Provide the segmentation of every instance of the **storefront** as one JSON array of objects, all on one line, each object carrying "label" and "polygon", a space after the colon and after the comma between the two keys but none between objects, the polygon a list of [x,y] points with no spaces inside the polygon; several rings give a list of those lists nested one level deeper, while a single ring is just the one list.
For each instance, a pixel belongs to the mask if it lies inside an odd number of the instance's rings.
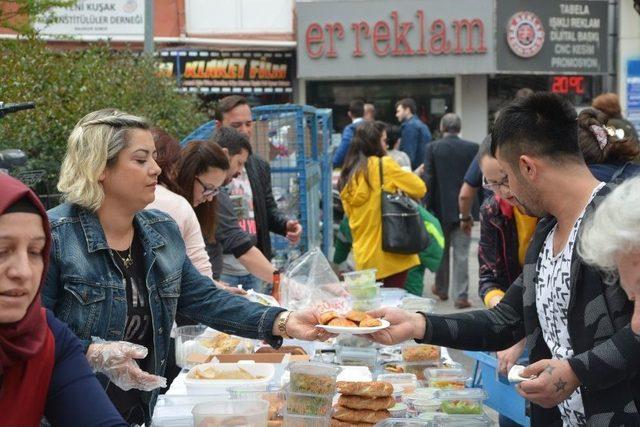
[{"label": "storefront", "polygon": [[418,114],[435,132],[441,116],[450,110],[462,116],[464,137],[478,142],[483,139],[496,112],[513,98],[516,91],[522,87],[556,92],[569,97],[578,107],[587,105],[605,86],[604,76],[610,69],[608,59],[608,6],[606,1],[569,1],[560,3],[554,0],[533,1],[521,0],[458,0],[454,6],[436,0],[362,1],[341,1],[297,2],[299,102],[333,109],[335,128],[339,131],[348,123],[347,106],[353,98],[375,103],[378,119],[395,124],[394,103],[404,97],[413,97],[418,105]]},{"label": "storefront", "polygon": [[175,49],[159,52],[158,56],[161,61],[159,67],[162,74],[176,79],[176,84],[180,91],[187,93],[196,93],[205,101],[214,102],[223,97],[235,94],[247,97],[252,105],[292,103],[293,97],[294,51],[226,51],[199,49]]}]

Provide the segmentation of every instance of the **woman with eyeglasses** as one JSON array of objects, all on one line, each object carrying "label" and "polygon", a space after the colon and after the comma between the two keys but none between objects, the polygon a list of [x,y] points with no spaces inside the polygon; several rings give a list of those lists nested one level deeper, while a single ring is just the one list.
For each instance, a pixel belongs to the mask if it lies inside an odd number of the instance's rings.
[{"label": "woman with eyeglasses", "polygon": [[[42,293],[42,302],[79,337],[87,358],[111,400],[125,420],[131,424],[150,424],[159,389],[165,386],[164,375],[169,355],[171,327],[177,314],[226,333],[263,340],[275,347],[281,346],[283,337],[289,336],[305,340],[326,339],[331,336],[315,326],[321,321],[314,311],[289,312],[281,308],[264,306],[216,288],[210,278],[200,274],[186,255],[185,245],[176,222],[164,212],[143,209],[154,200],[160,169],[156,161],[156,148],[146,120],[114,109],[91,112],[77,123],[69,138],[67,151],[62,165],[58,186],[66,202],[48,212],[52,236],[50,263]],[[200,203],[212,195],[214,188],[223,182],[224,171],[205,171],[195,173],[208,188],[197,182],[192,186],[193,198]]]},{"label": "woman with eyeglasses", "polygon": [[[219,146],[203,141],[193,140],[182,150],[177,140],[160,130],[154,128],[152,132],[158,153],[157,163],[163,169],[158,178],[159,184],[156,189],[156,197],[153,203],[147,206],[147,209],[156,209],[168,213],[177,223],[185,243],[188,257],[201,274],[214,279],[211,260],[204,246],[215,242],[215,231],[217,215],[217,196],[220,185],[224,184],[229,166],[228,158]],[[215,282],[219,286],[223,286],[220,282]],[[226,291],[233,289],[225,287]]]},{"label": "woman with eyeglasses", "polygon": [[[483,188],[493,193],[480,208],[480,217],[481,229],[478,253],[479,269],[479,295],[487,307],[491,308],[498,304],[510,286],[521,273],[525,254],[539,219],[524,214],[520,208],[517,198],[511,193],[507,176],[500,168],[498,161],[490,154],[490,137],[481,144],[478,154],[479,165],[483,175]],[[498,352],[498,369],[501,374],[507,375],[508,371],[516,362],[524,350],[524,341],[506,350]]]}]

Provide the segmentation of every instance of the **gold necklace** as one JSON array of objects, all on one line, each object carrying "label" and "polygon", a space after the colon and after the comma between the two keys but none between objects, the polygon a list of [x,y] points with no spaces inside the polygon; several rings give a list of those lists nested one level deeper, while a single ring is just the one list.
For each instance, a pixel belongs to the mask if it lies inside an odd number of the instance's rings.
[{"label": "gold necklace", "polygon": [[126,258],[123,258],[117,250],[112,250],[120,259],[126,269],[129,269],[133,263],[132,252],[132,246],[129,247],[129,252]]}]

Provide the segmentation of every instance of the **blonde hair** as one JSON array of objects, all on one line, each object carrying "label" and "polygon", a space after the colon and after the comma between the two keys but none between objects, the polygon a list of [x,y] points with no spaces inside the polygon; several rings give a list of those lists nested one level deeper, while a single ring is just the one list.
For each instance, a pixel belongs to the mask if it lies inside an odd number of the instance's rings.
[{"label": "blonde hair", "polygon": [[617,273],[616,256],[625,251],[640,249],[640,190],[640,177],[634,177],[623,182],[609,194],[596,210],[594,214],[583,227],[578,250],[580,255],[587,263],[613,274]]},{"label": "blonde hair", "polygon": [[85,207],[94,211],[100,207],[104,199],[104,192],[99,179],[105,168],[114,164],[120,152],[128,146],[129,130],[134,129],[150,130],[150,125],[146,119],[113,109],[103,109],[87,114],[77,123],[68,139],[67,151],[61,166],[61,170],[57,188],[62,193],[65,201]]}]

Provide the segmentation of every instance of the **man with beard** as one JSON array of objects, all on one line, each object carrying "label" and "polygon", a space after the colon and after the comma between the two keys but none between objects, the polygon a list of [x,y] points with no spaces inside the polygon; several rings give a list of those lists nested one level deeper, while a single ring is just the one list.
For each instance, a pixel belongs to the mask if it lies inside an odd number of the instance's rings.
[{"label": "man with beard", "polygon": [[578,143],[575,107],[558,95],[540,93],[516,101],[501,112],[492,134],[492,150],[506,176],[505,183],[527,214],[541,218],[526,255],[522,273],[509,288],[500,303],[492,309],[447,315],[411,313],[396,309],[381,309],[368,313],[375,317],[383,317],[391,323],[391,327],[373,334],[371,339],[387,345],[412,339],[422,342],[469,350],[495,351],[507,349],[525,336],[531,364],[520,375],[532,378],[519,384],[518,392],[532,403],[532,426],[565,425],[639,425],[640,385],[637,361],[640,357],[640,338],[629,328],[633,306],[617,283],[586,264],[576,250],[583,219],[591,217],[596,208],[613,188],[595,179],[585,164]]}]

